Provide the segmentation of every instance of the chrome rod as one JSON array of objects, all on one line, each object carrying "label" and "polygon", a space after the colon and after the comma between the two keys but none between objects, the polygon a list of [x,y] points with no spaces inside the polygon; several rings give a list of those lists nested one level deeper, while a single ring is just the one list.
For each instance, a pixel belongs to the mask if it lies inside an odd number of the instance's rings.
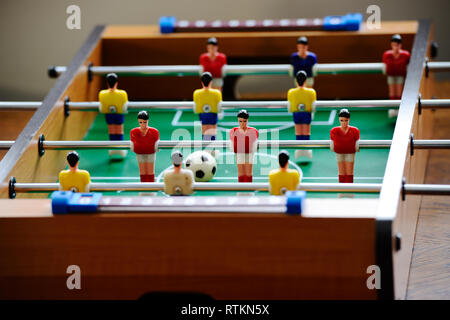
[{"label": "chrome rod", "polygon": [[[340,192],[363,193],[378,193],[381,188],[381,184],[371,183],[300,183],[298,190],[310,192]],[[198,182],[193,184],[194,190],[199,191],[268,191],[269,183],[238,183],[204,182]],[[91,183],[90,187],[90,191],[104,192],[109,191],[162,191],[164,188],[164,183],[150,183],[146,182],[142,183],[135,183],[125,182],[123,183]],[[450,185],[416,184],[405,184],[405,190],[406,194],[417,195],[450,195]],[[59,183],[14,183],[15,192],[49,192],[59,190]]]},{"label": "chrome rod", "polygon": [[[130,140],[116,141],[49,141],[43,140],[43,146],[45,150],[89,149],[129,149],[131,144]],[[331,140],[257,140],[257,147],[278,148],[276,147],[289,148],[329,148]],[[182,140],[178,141],[168,140],[160,140],[156,148],[164,149],[194,147],[201,148],[230,148],[232,143],[228,140],[205,141],[201,140]],[[450,148],[450,140],[414,140],[414,146],[420,149],[446,149]],[[362,148],[389,148],[391,144],[392,140],[360,140],[358,145]],[[3,143],[7,149],[14,141],[0,141],[0,147]]]},{"label": "chrome rod", "polygon": [[[96,75],[104,75],[108,73],[115,73],[119,75],[168,76],[180,76],[199,75],[203,70],[202,66],[198,65],[144,65],[142,66],[94,66],[90,68],[91,72]],[[377,62],[374,63],[337,63],[317,64],[313,66],[313,74],[365,73],[385,73],[385,63]],[[225,65],[223,68],[224,75],[266,75],[271,74],[292,75],[292,66],[288,64],[265,64],[263,65]],[[450,69],[450,62],[434,62],[428,62],[429,69],[435,71]],[[58,76],[66,70],[66,66],[51,66],[49,74]]]},{"label": "chrome rod", "polygon": [[[401,100],[317,100],[315,104],[318,111],[325,110],[332,110],[338,108],[344,108],[367,110],[379,110],[399,107]],[[128,101],[128,109],[140,109],[144,108],[170,110],[192,110],[194,106],[194,101]],[[250,109],[257,108],[272,110],[270,109],[286,109],[289,102],[281,100],[282,101],[222,101],[221,104],[223,110],[234,110],[240,108]],[[0,103],[0,109],[13,109],[36,110],[42,103],[38,101],[30,102],[11,102],[5,101]],[[68,102],[67,105],[71,111],[98,111],[100,104],[98,101],[90,101],[88,102]],[[450,108],[450,99],[421,99],[422,108]]]}]

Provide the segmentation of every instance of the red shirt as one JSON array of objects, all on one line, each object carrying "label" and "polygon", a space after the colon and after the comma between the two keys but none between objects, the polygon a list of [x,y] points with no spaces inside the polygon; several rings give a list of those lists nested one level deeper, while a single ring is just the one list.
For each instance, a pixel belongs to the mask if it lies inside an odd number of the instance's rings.
[{"label": "red shirt", "polygon": [[384,52],[382,60],[386,67],[386,74],[390,76],[406,76],[407,67],[409,63],[410,59],[410,53],[405,50],[400,50],[399,57],[395,58],[391,49]]},{"label": "red shirt", "polygon": [[341,154],[356,153],[355,146],[356,141],[360,139],[360,134],[359,129],[355,127],[349,126],[347,133],[343,133],[340,126],[333,128],[330,132],[330,137],[334,144],[334,152]]},{"label": "red shirt", "polygon": [[239,127],[235,127],[230,130],[230,139],[234,145],[234,153],[252,153],[256,151],[251,148],[258,139],[259,135],[257,129],[252,127],[248,127],[245,133],[242,132]]},{"label": "red shirt", "polygon": [[199,63],[203,66],[203,72],[209,72],[211,73],[213,78],[221,78],[222,76],[222,68],[226,63],[227,65],[227,59],[225,54],[221,53],[217,53],[216,59],[212,60],[211,61],[210,55],[209,57],[208,53],[204,53],[200,55]]},{"label": "red shirt", "polygon": [[131,130],[130,135],[131,140],[134,145],[134,152],[137,154],[151,154],[155,153],[155,144],[159,139],[159,132],[157,129],[150,127],[147,131],[146,135],[142,135],[142,133],[139,127],[138,127]]}]

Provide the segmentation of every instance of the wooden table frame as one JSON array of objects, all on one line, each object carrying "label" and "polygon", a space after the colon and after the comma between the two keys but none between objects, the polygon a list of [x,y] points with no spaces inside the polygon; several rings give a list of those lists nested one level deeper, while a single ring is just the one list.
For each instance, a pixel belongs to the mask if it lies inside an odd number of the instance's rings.
[{"label": "wooden table frame", "polygon": [[[356,58],[366,45],[380,48],[388,43],[391,33],[401,32],[406,46],[412,45],[412,55],[382,188],[379,199],[331,199],[327,201],[307,199],[307,212],[301,217],[267,214],[131,214],[52,217],[48,199],[23,199],[42,195],[19,195],[17,200],[0,200],[0,298],[86,299],[91,298],[136,298],[149,291],[179,291],[202,292],[221,299],[401,299],[405,297],[418,211],[421,196],[408,196],[401,201],[402,177],[409,183],[423,183],[428,152],[420,149],[412,156],[409,151],[409,137],[412,132],[417,139],[431,139],[433,110],[423,110],[419,116],[416,106],[417,97],[430,98],[432,91],[433,77],[424,78],[422,65],[433,36],[430,20],[415,22],[387,22],[382,30],[366,30],[356,33],[310,31],[303,33],[316,41],[319,52],[330,43],[344,43],[351,46],[355,38],[362,44],[362,49],[357,49],[350,58]],[[165,64],[166,59],[175,59],[172,54],[163,55],[163,48],[178,43],[186,45],[187,60],[199,55],[195,48],[210,34],[143,35],[154,27],[97,26],[93,31],[25,127],[0,163],[0,196],[7,199],[9,177],[14,175],[19,182],[56,182],[57,174],[65,165],[63,151],[47,152],[41,159],[37,151],[38,136],[43,132],[48,140],[81,140],[95,118],[95,113],[72,112],[68,117],[64,117],[64,100],[68,95],[72,101],[94,101],[103,85],[100,76],[89,80],[87,73],[89,63],[96,65],[117,65],[121,58],[124,65],[135,59],[141,65],[144,54],[132,49],[130,58],[118,47],[128,44],[133,48],[146,41],[157,44],[150,56],[159,58],[151,64]],[[273,41],[274,48],[285,46],[281,40],[295,41],[298,32],[275,32],[271,33],[235,33],[218,35],[224,48],[236,45],[241,57],[249,56],[265,41]],[[66,266],[79,263],[83,273],[84,290],[72,291],[65,288]],[[367,269],[371,265],[379,265],[381,272],[381,289],[371,291],[366,287]],[[126,88],[141,82],[129,96],[142,96],[142,86],[156,83],[157,79],[129,78],[120,83]],[[385,82],[379,75],[368,75],[367,84]],[[342,61],[342,56],[331,62],[361,62],[374,58],[369,55],[356,61]],[[334,94],[325,78],[321,88],[328,94]],[[270,50],[260,60],[272,60]],[[401,233],[401,250],[395,250],[400,243],[396,236]],[[373,94],[377,96],[384,93],[376,88]],[[249,44],[244,48],[238,46],[243,42]],[[187,93],[182,91],[179,98],[183,98]]]}]

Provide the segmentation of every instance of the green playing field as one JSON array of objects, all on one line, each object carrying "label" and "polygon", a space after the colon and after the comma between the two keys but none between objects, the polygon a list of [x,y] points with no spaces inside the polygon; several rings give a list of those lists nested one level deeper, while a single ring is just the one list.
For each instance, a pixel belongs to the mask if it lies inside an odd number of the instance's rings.
[{"label": "green playing field", "polygon": [[[135,154],[129,151],[125,159],[118,161],[110,158],[107,150],[80,150],[80,168],[88,170],[91,174],[92,182],[139,182],[139,171]],[[191,111],[176,111],[148,110],[150,117],[149,125],[159,130],[161,140],[201,140],[201,126],[196,115]],[[272,111],[251,109],[250,114],[249,125],[258,129],[260,133],[259,140],[295,140],[295,135],[292,116],[284,110],[276,110]],[[327,149],[317,149],[313,151],[313,161],[308,164],[296,164],[294,160],[294,149],[288,149],[291,156],[290,167],[300,169],[303,174],[302,182],[337,182],[337,166],[334,153]],[[392,139],[394,125],[394,121],[387,118],[387,111],[353,111],[350,124],[359,128],[362,140],[375,139]],[[389,149],[363,149],[356,155],[355,170],[355,183],[381,183],[384,173]],[[278,149],[264,149],[260,148],[255,159],[253,178],[253,182],[268,182],[268,172],[272,169],[278,167],[277,160]],[[329,139],[329,132],[331,128],[338,125],[338,119],[336,111],[320,111],[315,114],[311,128],[312,134],[310,139]],[[221,150],[217,158],[218,169],[213,182],[237,182],[237,167],[235,163],[233,154],[228,150]],[[109,140],[108,133],[104,115],[99,113],[84,140]],[[155,167],[155,182],[163,182],[162,175],[164,170],[171,166],[170,157],[172,150],[168,149],[162,149],[157,153]],[[219,123],[218,141],[228,139],[228,129],[237,126],[236,111],[227,110]],[[132,128],[137,127],[137,112],[131,112],[125,116],[124,130],[125,134],[124,139],[129,141],[129,133]],[[315,193],[310,192],[307,197],[337,197],[337,193]],[[195,195],[228,194],[236,194],[236,192],[217,192],[197,191]],[[198,149],[185,148],[181,150],[185,156]],[[377,197],[379,194],[359,194],[358,197]],[[268,194],[265,192],[254,192],[258,195]],[[161,190],[157,195],[163,195]],[[138,194],[129,192],[129,195]]]}]

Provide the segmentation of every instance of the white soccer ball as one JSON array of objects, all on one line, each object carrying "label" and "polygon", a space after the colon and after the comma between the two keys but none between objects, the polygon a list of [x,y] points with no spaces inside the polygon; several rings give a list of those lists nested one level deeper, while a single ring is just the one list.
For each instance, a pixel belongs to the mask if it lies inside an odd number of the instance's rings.
[{"label": "white soccer ball", "polygon": [[205,151],[197,151],[187,156],[185,163],[185,168],[191,170],[194,176],[196,182],[206,182],[211,180],[214,176],[217,170],[217,163],[215,158],[209,153]]}]

